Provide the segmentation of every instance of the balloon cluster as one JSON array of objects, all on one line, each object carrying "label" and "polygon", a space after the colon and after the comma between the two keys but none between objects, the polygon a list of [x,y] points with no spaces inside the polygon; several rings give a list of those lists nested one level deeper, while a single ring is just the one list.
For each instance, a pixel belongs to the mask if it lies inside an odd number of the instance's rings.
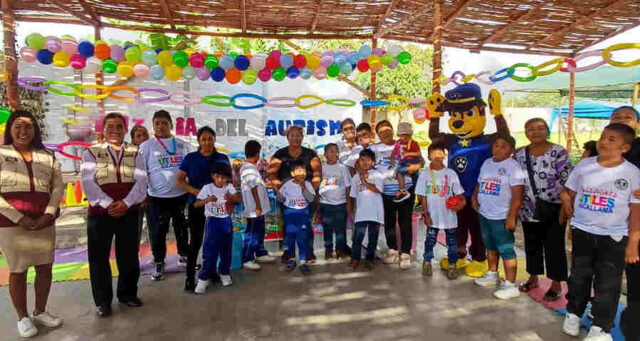
[{"label": "balloon cluster", "polygon": [[258,80],[265,82],[270,80],[281,81],[287,78],[317,79],[334,78],[340,75],[349,75],[356,70],[360,72],[379,71],[385,66],[393,70],[400,64],[409,64],[412,56],[399,45],[392,45],[386,50],[378,48],[373,49],[368,45],[362,45],[358,51],[339,50],[320,53],[286,53],[276,50],[266,54],[245,55],[234,53],[225,54],[197,52],[190,48],[175,51],[150,49],[144,46],[111,44],[101,41],[93,43],[86,41],[78,42],[70,37],[44,37],[38,33],[32,33],[26,39],[26,46],[19,51],[23,61],[31,63],[37,61],[45,65],[52,64],[59,67],[70,66],[75,69],[83,69],[91,74],[102,70],[107,73],[117,73],[124,77],[148,77],[154,80],[168,79],[170,81],[177,81],[183,78],[188,80],[196,78],[203,81],[210,79],[217,82],[225,80],[232,84],[240,83],[253,84]]}]

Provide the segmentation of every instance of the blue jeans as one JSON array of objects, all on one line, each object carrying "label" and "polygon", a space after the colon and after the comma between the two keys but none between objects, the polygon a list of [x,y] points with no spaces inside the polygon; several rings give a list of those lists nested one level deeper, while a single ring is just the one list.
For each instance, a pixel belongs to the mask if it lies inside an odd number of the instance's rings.
[{"label": "blue jeans", "polygon": [[203,247],[203,266],[198,276],[200,280],[209,280],[216,271],[216,267],[219,258],[220,262],[217,272],[221,275],[229,275],[232,253],[233,231],[231,217],[223,218],[207,217],[205,225],[205,235]]},{"label": "blue jeans", "polygon": [[295,259],[295,247],[297,243],[299,254],[300,261],[306,261],[308,242],[308,232],[313,228],[310,226],[309,211],[307,208],[303,209],[296,209],[284,207],[283,217],[284,223],[285,240],[284,251],[287,252],[288,256]]},{"label": "blue jeans", "polygon": [[[307,250],[309,250],[311,254],[313,254],[314,246],[314,237],[311,218],[313,211],[313,204],[309,204],[306,209],[308,213],[308,221],[307,226],[312,227],[308,229],[307,234],[306,240],[307,246]],[[286,232],[286,221],[283,225],[283,251],[285,256],[289,257],[291,256],[288,252],[287,246],[290,243]],[[283,204],[278,201],[278,206],[280,209],[280,211],[284,222],[285,211],[288,208]],[[295,239],[293,242],[295,243]]]},{"label": "blue jeans", "polygon": [[347,213],[346,204],[335,205],[325,204],[320,204],[320,212],[322,219],[324,234],[325,249],[333,251],[333,235],[335,232],[335,239],[336,251],[344,251],[347,249],[346,240],[346,235]]},{"label": "blue jeans", "polygon": [[265,228],[265,215],[254,218],[247,218],[247,222],[243,244],[242,262],[244,263],[252,261],[257,257],[267,255],[268,253],[264,246]]},{"label": "blue jeans", "polygon": [[[442,229],[445,233],[446,237],[447,251],[448,256],[449,264],[455,264],[458,259],[457,245],[456,230],[457,229],[454,228],[450,229]],[[433,249],[437,242],[437,237],[440,229],[429,227],[428,226],[425,240],[424,253],[423,257],[424,261],[430,262],[434,257]]]},{"label": "blue jeans", "polygon": [[361,258],[361,253],[362,245],[364,238],[365,234],[368,229],[368,241],[366,259],[373,262],[376,258],[376,254],[375,254],[377,247],[379,231],[380,224],[378,222],[368,221],[362,221],[355,224],[353,233],[352,256],[353,259],[359,261]]},{"label": "blue jeans", "polygon": [[486,250],[491,251],[498,252],[501,258],[508,260],[516,258],[516,255],[514,247],[515,240],[514,231],[507,231],[505,225],[506,220],[490,220],[479,214],[479,217],[482,235]]}]

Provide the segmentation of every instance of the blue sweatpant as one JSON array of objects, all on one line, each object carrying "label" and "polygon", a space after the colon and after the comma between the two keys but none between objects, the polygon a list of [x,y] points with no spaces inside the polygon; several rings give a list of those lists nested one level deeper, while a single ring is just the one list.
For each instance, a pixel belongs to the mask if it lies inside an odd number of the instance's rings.
[{"label": "blue sweatpant", "polygon": [[301,209],[296,209],[285,207],[284,208],[283,218],[285,226],[285,241],[284,250],[291,258],[295,259],[295,247],[297,243],[299,254],[300,261],[306,261],[308,245],[309,231],[311,229],[310,222],[309,211],[307,208]]},{"label": "blue sweatpant", "polygon": [[[454,228],[450,229],[442,229],[445,233],[446,237],[447,251],[448,256],[449,264],[455,264],[458,259],[457,245],[456,230],[457,229]],[[429,262],[434,258],[433,249],[437,242],[437,237],[440,229],[429,227],[428,226],[425,240],[423,260]]]},{"label": "blue sweatpant", "polygon": [[247,218],[247,222],[243,244],[242,262],[244,263],[252,261],[257,257],[267,255],[268,253],[264,246],[265,228],[265,215],[254,218]]},{"label": "blue sweatpant", "polygon": [[233,234],[232,221],[229,217],[225,218],[207,217],[205,225],[205,235],[203,247],[203,266],[198,276],[200,280],[209,280],[216,271],[216,266],[219,259],[218,274],[223,275],[229,275],[232,253]]},{"label": "blue sweatpant", "polygon": [[368,229],[368,239],[366,259],[372,262],[376,261],[376,252],[378,241],[380,223],[371,221],[362,221],[356,223],[354,227],[352,250],[352,258],[360,262],[362,245],[365,235]]}]

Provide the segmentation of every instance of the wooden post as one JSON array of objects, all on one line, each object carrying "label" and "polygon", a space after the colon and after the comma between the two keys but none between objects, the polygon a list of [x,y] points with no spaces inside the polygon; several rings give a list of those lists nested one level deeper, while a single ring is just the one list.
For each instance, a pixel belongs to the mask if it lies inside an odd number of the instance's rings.
[{"label": "wooden post", "polygon": [[[95,75],[95,84],[98,85],[104,85],[104,74],[102,70],[99,70]],[[94,26],[94,33],[95,41],[101,40],[101,33],[100,26]],[[97,105],[98,109],[101,114],[105,112],[105,110],[104,99],[101,99],[97,101]],[[96,90],[96,94],[101,94],[102,90],[99,88],[97,89]]]},{"label": "wooden post", "polygon": [[570,155],[572,151],[572,140],[574,116],[575,89],[575,73],[571,71],[570,76],[569,99],[569,111],[568,120],[566,148]]},{"label": "wooden post", "polygon": [[442,48],[443,26],[443,0],[433,0],[433,8],[434,12],[433,16],[434,20],[433,50],[432,61],[432,93],[440,92],[441,88],[440,84],[436,82],[440,77],[442,73]]},{"label": "wooden post", "polygon": [[[371,93],[370,98],[372,100],[376,100],[376,72],[372,70],[371,69],[371,74],[370,89]],[[371,108],[370,106],[370,123],[372,128],[375,132],[375,127],[376,119],[375,115],[376,111],[376,107],[372,106]],[[372,49],[378,48],[377,47],[377,40],[376,38],[372,38]]]},{"label": "wooden post", "polygon": [[640,82],[636,82],[634,85],[633,95],[632,100],[632,106],[635,107],[638,101],[638,97],[640,90]]},{"label": "wooden post", "polygon": [[4,53],[5,66],[8,77],[6,84],[8,102],[10,109],[16,110],[20,105],[20,101],[19,90],[17,81],[18,77],[18,65],[15,47],[16,43],[15,38],[15,19],[10,0],[1,0],[2,17],[3,25]]}]

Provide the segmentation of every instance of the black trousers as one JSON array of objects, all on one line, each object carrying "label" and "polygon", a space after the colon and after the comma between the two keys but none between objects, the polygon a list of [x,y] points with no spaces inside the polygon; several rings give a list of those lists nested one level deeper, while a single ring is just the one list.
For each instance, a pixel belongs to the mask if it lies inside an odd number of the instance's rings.
[{"label": "black trousers", "polygon": [[612,237],[597,235],[573,228],[572,233],[572,263],[571,274],[568,280],[567,311],[578,316],[582,316],[590,298],[592,282],[594,286],[595,296],[592,301],[593,324],[610,333],[618,307],[621,289],[622,274],[625,268],[625,249],[627,237],[623,238],[619,241],[615,241]]},{"label": "black trousers", "polygon": [[106,215],[89,215],[87,227],[89,271],[93,297],[96,306],[110,306],[113,299],[111,266],[109,260],[112,242],[115,235],[115,256],[119,274],[117,288],[117,296],[120,301],[128,301],[137,297],[137,286],[140,274],[140,268],[138,255],[139,249],[138,216],[138,211],[129,211],[122,217],[116,218]]},{"label": "black trousers", "polygon": [[543,275],[545,272],[545,264],[547,277],[554,281],[566,281],[567,277],[568,269],[565,250],[565,226],[558,223],[558,217],[554,217],[556,218],[549,221],[539,222],[522,222],[524,233],[526,260],[526,271],[531,275]]},{"label": "black trousers", "polygon": [[192,204],[188,204],[188,224],[190,237],[190,241],[188,246],[186,274],[187,278],[195,279],[195,274],[198,254],[202,246],[206,219],[204,212],[204,207],[200,208],[195,208]]},{"label": "black trousers", "polygon": [[466,259],[467,253],[467,249],[466,245],[470,234],[471,238],[471,243],[469,247],[469,252],[473,261],[483,262],[487,259],[486,251],[480,225],[480,220],[478,212],[475,211],[469,203],[470,200],[467,200],[467,205],[461,210],[457,212],[458,226],[456,230],[456,234],[458,253],[458,259]]},{"label": "black trousers", "polygon": [[631,340],[636,341],[640,340],[640,327],[638,323],[640,320],[640,263],[628,264],[626,269],[627,281],[627,307],[623,312],[621,318],[621,328],[626,340]]},{"label": "black trousers", "polygon": [[412,217],[415,198],[414,187],[409,189],[410,194],[410,198],[396,204],[393,200],[395,196],[382,195],[383,199],[384,213],[384,220],[385,224],[384,229],[387,245],[389,249],[397,250],[396,222],[397,220],[400,230],[401,247],[400,252],[403,253],[410,254],[412,243],[413,232],[412,231]]},{"label": "black trousers", "polygon": [[161,263],[165,261],[167,251],[166,246],[166,236],[169,230],[170,223],[172,220],[177,246],[177,251],[180,256],[186,256],[188,252],[188,232],[184,212],[187,201],[187,194],[173,198],[161,198],[148,196],[148,212],[147,216],[149,232],[151,237],[151,248],[155,263]]}]

